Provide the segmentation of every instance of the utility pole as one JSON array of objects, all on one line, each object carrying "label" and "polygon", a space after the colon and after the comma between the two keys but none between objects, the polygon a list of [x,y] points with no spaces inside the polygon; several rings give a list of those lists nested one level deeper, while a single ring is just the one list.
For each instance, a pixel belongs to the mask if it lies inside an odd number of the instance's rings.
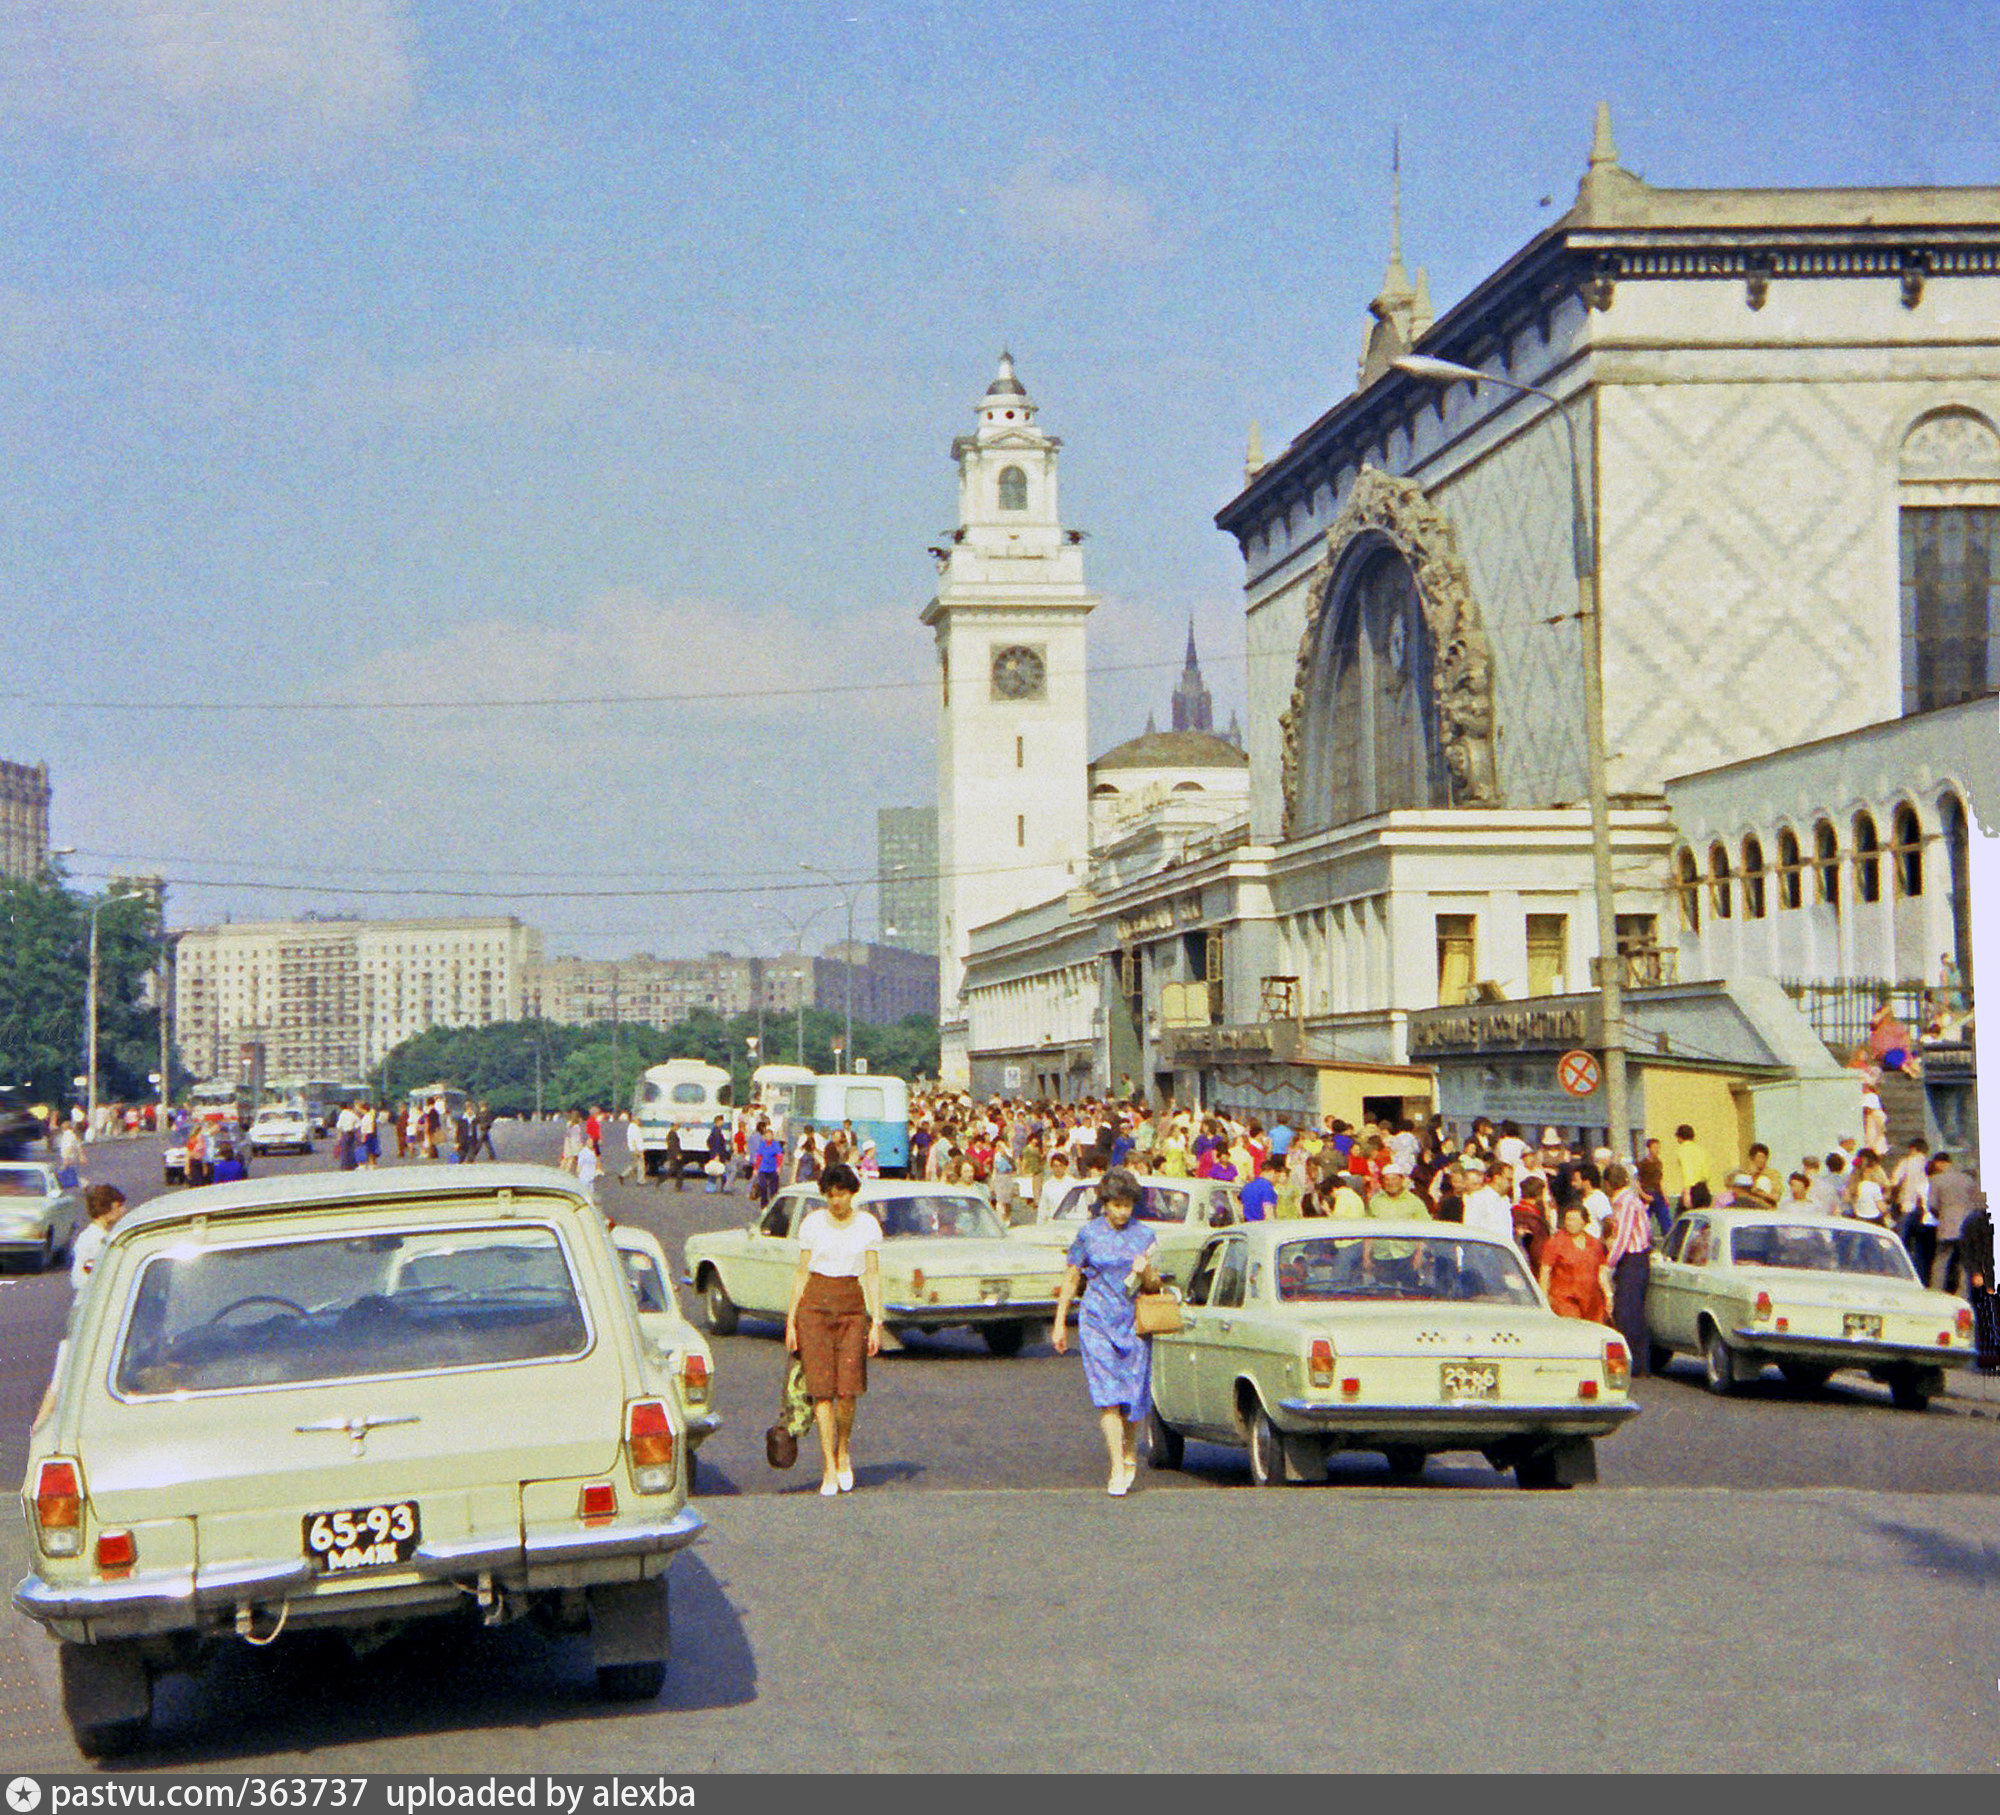
[{"label": "utility pole", "polygon": [[86,1138],[95,1138],[97,1117],[98,1074],[99,914],[105,897],[101,896],[92,904],[89,927],[87,993]]}]

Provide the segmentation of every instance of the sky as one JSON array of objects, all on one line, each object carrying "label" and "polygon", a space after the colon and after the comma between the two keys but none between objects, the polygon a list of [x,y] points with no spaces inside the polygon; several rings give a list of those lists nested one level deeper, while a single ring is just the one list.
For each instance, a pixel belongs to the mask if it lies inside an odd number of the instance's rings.
[{"label": "sky", "polygon": [[925,549],[954,519],[950,448],[1007,347],[1063,450],[1064,517],[1087,533],[1094,753],[1163,718],[1192,621],[1221,723],[1244,706],[1241,563],[1211,517],[1239,486],[1249,422],[1273,453],[1349,390],[1387,248],[1390,141],[1401,133],[1404,245],[1443,310],[1571,203],[1602,98],[1627,166],[1660,185],[1797,186],[2000,181],[1989,8],[1969,5],[1006,4],[441,0],[11,0],[0,12],[0,601],[10,632],[0,686],[0,757],[51,764],[54,838],[80,883],[125,870],[165,874],[175,925],[297,914],[519,913],[560,953],[771,951],[839,936],[839,895],[798,866],[872,875],[876,808],[933,799],[936,656],[918,619],[937,577]]}]

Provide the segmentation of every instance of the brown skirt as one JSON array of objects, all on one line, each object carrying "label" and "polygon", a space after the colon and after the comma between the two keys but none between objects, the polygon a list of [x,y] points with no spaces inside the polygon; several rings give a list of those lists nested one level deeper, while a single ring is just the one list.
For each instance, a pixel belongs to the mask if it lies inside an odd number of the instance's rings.
[{"label": "brown skirt", "polygon": [[858,1397],[866,1391],[868,1314],[860,1279],[809,1273],[796,1315],[801,1358],[807,1395],[815,1400]]}]

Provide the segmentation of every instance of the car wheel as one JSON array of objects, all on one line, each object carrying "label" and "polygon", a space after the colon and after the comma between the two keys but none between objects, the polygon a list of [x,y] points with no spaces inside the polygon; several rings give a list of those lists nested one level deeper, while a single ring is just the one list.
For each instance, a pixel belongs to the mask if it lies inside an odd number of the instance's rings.
[{"label": "car wheel", "polygon": [[599,1666],[595,1673],[599,1695],[605,1699],[616,1701],[649,1701],[657,1698],[665,1684],[667,1665],[663,1659],[649,1662]]},{"label": "car wheel", "polygon": [[1648,1344],[1648,1366],[1651,1374],[1656,1375],[1663,1373],[1672,1361],[1674,1352],[1671,1348],[1656,1344]]},{"label": "car wheel", "polygon": [[1888,1379],[1893,1405],[1898,1409],[1921,1412],[1927,1409],[1931,1397],[1926,1380],[1921,1370],[1900,1367]]},{"label": "car wheel", "polygon": [[1422,1474],[1428,1459],[1428,1452],[1416,1445],[1392,1445],[1385,1447],[1383,1453],[1391,1475],[1401,1479],[1413,1479]]},{"label": "car wheel", "polygon": [[1724,1340],[1719,1330],[1710,1327],[1704,1345],[1704,1378],[1708,1391],[1719,1396],[1730,1396],[1740,1382],[1737,1357]]},{"label": "car wheel", "polygon": [[1163,1470],[1179,1470],[1183,1465],[1185,1454],[1185,1438],[1166,1423],[1155,1406],[1148,1409],[1148,1440],[1149,1458],[1152,1468]]},{"label": "car wheel", "polygon": [[711,1268],[703,1292],[706,1325],[712,1334],[725,1336],[735,1333],[739,1322],[738,1310],[722,1281],[719,1273]]},{"label": "car wheel", "polygon": [[1797,1361],[1780,1361],[1779,1371],[1787,1383],[1800,1390],[1815,1391],[1825,1386],[1834,1370],[1830,1365]]},{"label": "car wheel", "polygon": [[46,1231],[37,1265],[37,1270],[45,1273],[54,1270],[60,1257],[55,1231],[52,1227]]},{"label": "car wheel", "polygon": [[1251,1479],[1256,1486],[1265,1487],[1283,1484],[1287,1478],[1282,1440],[1267,1411],[1260,1406],[1250,1421],[1249,1438],[1249,1460]]},{"label": "car wheel", "polygon": [[665,1578],[636,1583],[600,1585],[586,1590],[597,1686],[605,1700],[644,1701],[657,1697],[665,1683],[671,1640],[669,1588]]},{"label": "car wheel", "polygon": [[985,1324],[982,1328],[981,1333],[988,1350],[996,1356],[1011,1357],[1019,1354],[1026,1340],[1027,1326],[1022,1321]]},{"label": "car wheel", "polygon": [[59,1672],[64,1710],[79,1752],[93,1759],[129,1753],[144,1742],[152,1710],[152,1678],[136,1646],[114,1643],[86,1645],[63,1642],[59,1648]]},{"label": "car wheel", "polygon": [[1545,1491],[1557,1488],[1560,1484],[1553,1452],[1545,1448],[1524,1453],[1513,1466],[1517,1484],[1522,1490]]}]

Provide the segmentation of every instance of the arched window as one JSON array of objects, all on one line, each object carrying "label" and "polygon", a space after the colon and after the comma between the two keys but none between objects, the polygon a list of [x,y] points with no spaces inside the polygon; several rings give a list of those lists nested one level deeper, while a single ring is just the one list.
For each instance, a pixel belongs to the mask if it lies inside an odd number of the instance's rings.
[{"label": "arched window", "polygon": [[998,480],[998,498],[1000,508],[1004,510],[1027,510],[1027,483],[1024,471],[1017,466],[1009,466],[1001,471]]},{"label": "arched window", "polygon": [[1829,821],[1821,820],[1816,824],[1814,832],[1814,866],[1817,878],[1817,899],[1837,914],[1840,908],[1839,871],[1840,864],[1837,834]]},{"label": "arched window", "polygon": [[1692,850],[1682,847],[1675,858],[1676,892],[1683,931],[1694,933],[1700,932],[1700,883],[1698,863]]},{"label": "arched window", "polygon": [[1193,781],[1184,781],[1174,785],[1173,792],[1201,792],[1205,791],[1200,783]]},{"label": "arched window", "polygon": [[1743,884],[1746,918],[1761,919],[1765,917],[1766,905],[1764,858],[1760,840],[1753,834],[1743,840],[1742,852]]},{"label": "arched window", "polygon": [[2000,680],[2000,613],[1995,612],[2000,583],[2000,436],[1987,418],[1960,406],[1933,411],[1912,427],[1903,444],[1900,462],[1900,583],[1903,712],[1926,711],[1979,696]]},{"label": "arched window", "polygon": [[1803,904],[1803,868],[1801,850],[1796,834],[1789,827],[1780,829],[1778,840],[1778,882],[1780,910],[1798,910]]},{"label": "arched window", "polygon": [[1854,823],[1856,883],[1857,900],[1864,903],[1879,902],[1881,895],[1880,854],[1879,835],[1872,815],[1865,811],[1856,816]]},{"label": "arched window", "polygon": [[1093,797],[1113,797],[1119,794],[1119,789],[1114,785],[1107,782],[1099,782],[1092,788]]},{"label": "arched window", "polygon": [[1964,806],[1955,794],[1946,794],[1938,803],[1947,868],[1954,950],[1949,954],[1959,974],[1961,988],[1969,988],[1972,980],[1971,898],[1969,876],[1969,827]]},{"label": "arched window", "polygon": [[1904,897],[1920,897],[1924,890],[1923,833],[1914,807],[1904,803],[1896,809],[1892,822],[1897,892]]},{"label": "arched window", "polygon": [[1729,918],[1733,915],[1731,866],[1727,849],[1718,841],[1712,845],[1710,855],[1710,888],[1713,907],[1718,918]]}]

